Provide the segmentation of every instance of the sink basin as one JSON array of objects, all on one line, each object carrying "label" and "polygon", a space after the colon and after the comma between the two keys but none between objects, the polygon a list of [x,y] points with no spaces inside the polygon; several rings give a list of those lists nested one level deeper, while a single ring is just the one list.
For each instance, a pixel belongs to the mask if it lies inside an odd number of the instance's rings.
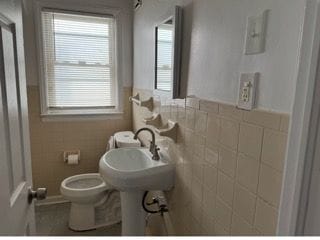
[{"label": "sink basin", "polygon": [[153,160],[148,148],[120,148],[109,151],[101,157],[99,165],[100,173],[103,179],[115,188],[120,190],[122,219],[122,236],[141,236],[145,234],[146,217],[146,213],[142,207],[143,192],[153,190],[169,190],[174,185],[174,170],[175,166],[169,160],[168,155],[163,152],[159,152],[160,160],[158,161]]},{"label": "sink basin", "polygon": [[108,152],[101,158],[99,166],[100,166],[100,173],[103,179],[120,191],[130,191],[141,190],[145,191],[150,190],[168,190],[173,186],[174,178],[174,165],[169,161],[169,157],[163,152],[160,152],[160,160],[156,161],[152,159],[152,155],[147,148],[122,148],[118,149],[115,149]]}]

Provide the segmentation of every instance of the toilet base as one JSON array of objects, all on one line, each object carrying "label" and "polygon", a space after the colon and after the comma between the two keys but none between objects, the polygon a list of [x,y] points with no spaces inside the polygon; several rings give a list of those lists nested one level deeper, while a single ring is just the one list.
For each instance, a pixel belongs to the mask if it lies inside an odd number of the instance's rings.
[{"label": "toilet base", "polygon": [[121,215],[120,196],[119,192],[114,189],[105,182],[101,177],[99,173],[93,173],[91,174],[84,174],[72,176],[62,181],[60,189],[62,196],[71,202],[71,208],[69,218],[69,229],[76,231],[85,231],[95,229],[100,227],[109,226],[121,222]]},{"label": "toilet base", "polygon": [[69,228],[74,231],[80,232],[92,230],[102,227],[110,226],[121,222],[120,220],[110,221],[101,224],[96,224],[95,219],[95,207],[91,205],[80,204],[72,203],[69,218]]},{"label": "toilet base", "polygon": [[71,207],[69,219],[69,228],[75,231],[81,231],[96,229],[95,222],[94,205],[89,205],[73,203],[72,202]]}]

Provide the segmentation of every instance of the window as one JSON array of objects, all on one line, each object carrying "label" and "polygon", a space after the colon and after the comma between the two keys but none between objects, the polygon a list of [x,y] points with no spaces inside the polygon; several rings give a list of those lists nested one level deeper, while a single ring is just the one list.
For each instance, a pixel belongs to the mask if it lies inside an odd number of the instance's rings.
[{"label": "window", "polygon": [[157,27],[156,38],[157,42],[156,51],[157,49],[156,70],[156,89],[166,91],[172,91],[173,73],[173,32],[174,28],[171,20]]},{"label": "window", "polygon": [[157,65],[158,63],[157,70],[157,89],[159,89],[167,91],[171,91],[172,75],[172,49],[173,37],[171,26],[167,27],[168,26],[162,26],[158,28],[158,58]]},{"label": "window", "polygon": [[117,87],[115,35],[116,22],[113,16],[105,16],[89,14],[59,11],[48,9],[41,10],[43,62],[42,66],[44,82],[42,89],[42,93],[45,104],[45,114],[100,114],[107,113],[117,108]]}]

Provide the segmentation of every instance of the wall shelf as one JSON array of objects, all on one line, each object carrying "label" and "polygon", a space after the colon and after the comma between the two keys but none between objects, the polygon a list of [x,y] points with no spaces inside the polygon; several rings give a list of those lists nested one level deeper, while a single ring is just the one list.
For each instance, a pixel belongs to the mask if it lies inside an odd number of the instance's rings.
[{"label": "wall shelf", "polygon": [[136,95],[129,98],[129,101],[132,102],[136,103],[139,106],[147,108],[150,111],[154,110],[153,109],[153,97],[151,97],[147,100],[142,101],[140,98],[140,96],[138,92]]},{"label": "wall shelf", "polygon": [[140,103],[140,97],[139,93],[138,93],[134,96],[129,97],[129,102],[138,102],[139,101]]},{"label": "wall shelf", "polygon": [[159,113],[155,113],[154,115],[149,118],[144,118],[143,121],[146,125],[150,125],[156,127],[160,127],[161,125],[161,115]]},{"label": "wall shelf", "polygon": [[157,133],[161,136],[167,137],[171,138],[174,142],[177,142],[177,135],[178,123],[170,120],[168,120],[168,121],[164,126],[155,129],[156,133]]}]

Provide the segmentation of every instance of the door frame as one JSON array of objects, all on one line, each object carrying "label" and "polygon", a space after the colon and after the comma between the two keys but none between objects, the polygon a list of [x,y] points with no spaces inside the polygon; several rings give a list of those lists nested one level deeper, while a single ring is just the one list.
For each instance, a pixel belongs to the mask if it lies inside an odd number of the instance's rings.
[{"label": "door frame", "polygon": [[284,172],[279,212],[277,234],[282,236],[295,235],[303,235],[308,203],[311,174],[313,163],[317,132],[319,128],[318,122],[320,114],[320,56],[319,52],[320,48],[320,0],[306,0],[305,15],[304,23],[301,32],[300,52],[297,76],[296,90],[290,125],[289,136]]},{"label": "door frame", "polygon": [[[3,9],[0,14],[0,18],[2,23],[2,27],[9,30],[10,34],[12,34],[14,66],[17,96],[17,115],[19,119],[20,137],[22,147],[21,151],[24,171],[24,176],[19,186],[15,188],[19,190],[10,195],[10,193],[6,188],[8,184],[8,176],[1,174],[0,179],[4,188],[0,195],[0,200],[2,205],[1,218],[1,230],[4,229],[0,234],[3,235],[35,235],[34,203],[28,203],[28,195],[29,187],[32,187],[32,176],[29,127],[27,93],[25,63],[23,24],[23,9],[22,0],[8,0],[1,2],[1,11]],[[0,164],[4,172],[9,174],[9,169],[6,161],[2,161]],[[4,94],[6,84],[7,80],[5,76],[3,76],[3,83],[2,80],[0,89]],[[3,106],[0,110],[3,108],[7,110],[7,102],[2,102]],[[1,74],[4,74],[4,68],[0,67]],[[1,137],[0,141],[5,143],[6,139]],[[6,144],[2,144],[2,147],[7,148]],[[3,116],[6,118],[7,111]],[[3,152],[10,152],[4,149]],[[6,97],[4,97],[5,101],[7,101]],[[1,123],[8,123],[5,121]],[[2,128],[6,127],[4,124]],[[4,55],[0,57],[4,58]]]}]

